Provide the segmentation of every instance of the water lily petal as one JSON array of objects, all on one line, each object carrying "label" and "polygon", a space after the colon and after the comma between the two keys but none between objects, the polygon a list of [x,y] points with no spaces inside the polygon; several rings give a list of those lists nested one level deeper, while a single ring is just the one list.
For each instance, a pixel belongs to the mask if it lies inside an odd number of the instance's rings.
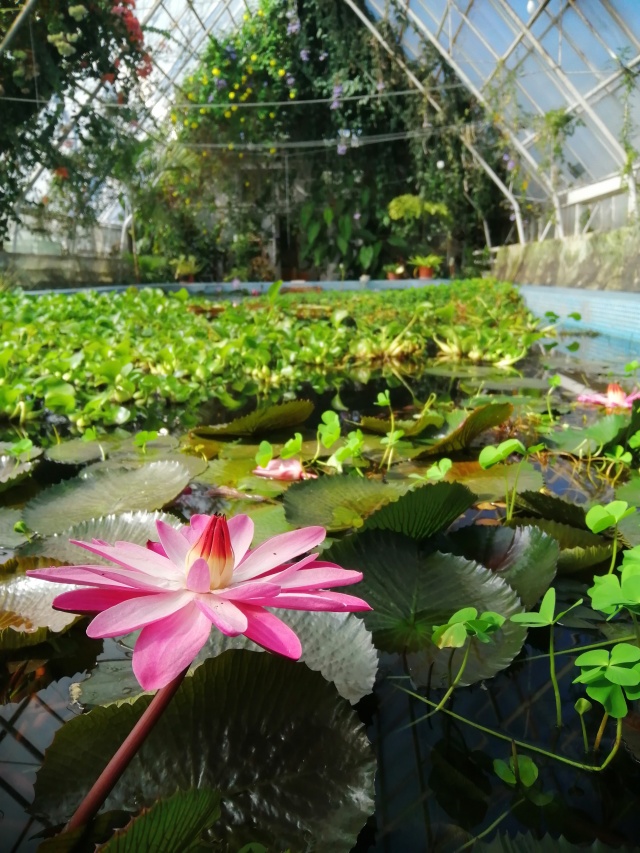
[{"label": "water lily petal", "polygon": [[306,590],[323,589],[336,586],[349,585],[361,581],[363,576],[361,572],[354,570],[346,570],[336,566],[327,565],[326,567],[318,563],[314,563],[309,567],[301,570],[282,579],[279,575],[268,576],[270,581],[277,581],[283,590],[293,591],[298,590],[302,591]]},{"label": "water lily petal", "polygon": [[87,635],[93,638],[102,637],[113,637],[125,634],[143,627],[168,616],[182,608],[190,601],[194,600],[194,594],[187,591],[160,593],[130,600],[117,605],[97,615],[87,628]]},{"label": "water lily petal", "polygon": [[172,579],[183,576],[182,572],[167,558],[145,547],[125,542],[119,542],[112,546],[100,546],[76,540],[70,540],[70,542],[128,569],[146,574]]},{"label": "water lily petal", "polygon": [[249,582],[213,591],[217,598],[221,598],[226,600],[245,601],[249,601],[255,598],[273,597],[279,594],[281,588],[278,584],[270,583],[265,583],[261,581]]},{"label": "water lily petal", "polygon": [[134,673],[144,690],[154,690],[165,686],[190,665],[211,634],[211,623],[194,603],[190,603],[170,615],[143,628],[135,645],[132,664]]},{"label": "water lily petal", "polygon": [[179,568],[184,567],[186,555],[190,547],[189,543],[185,537],[179,531],[161,520],[157,520],[156,526],[159,538],[167,557],[173,564]]},{"label": "water lily petal", "polygon": [[57,596],[54,600],[52,606],[58,610],[80,613],[101,611],[134,598],[138,598],[148,594],[141,591],[114,588],[109,589],[90,588],[70,591]]},{"label": "water lily petal", "polygon": [[101,566],[65,566],[31,570],[26,571],[27,576],[49,581],[99,587],[97,588],[130,588],[126,580],[117,581],[97,575],[95,570],[103,570],[109,567]]},{"label": "water lily petal", "polygon": [[206,560],[200,558],[195,561],[189,570],[186,582],[187,588],[191,591],[199,593],[208,593],[210,588],[210,571]]},{"label": "water lily petal", "polygon": [[259,602],[260,606],[302,610],[343,612],[344,611],[368,611],[372,609],[367,602],[357,597],[335,592],[323,591],[314,593],[293,592],[283,593],[271,599],[264,599]]},{"label": "water lily petal", "polygon": [[234,636],[244,633],[247,627],[247,619],[243,611],[231,602],[210,594],[203,596],[199,596],[196,600],[197,605],[207,618],[225,635]]},{"label": "water lily petal", "polygon": [[266,649],[297,661],[302,653],[302,647],[299,639],[293,630],[273,614],[261,608],[248,605],[241,605],[248,620],[248,626],[244,633],[246,637]]},{"label": "water lily petal", "polygon": [[190,517],[188,528],[187,526],[183,527],[181,531],[191,546],[198,540],[209,523],[210,519],[210,515],[199,514],[195,514]]},{"label": "water lily petal", "polygon": [[241,561],[250,547],[254,534],[254,522],[250,517],[244,514],[241,514],[228,519],[228,528],[235,557],[236,565]]},{"label": "water lily petal", "polygon": [[269,539],[248,554],[239,564],[234,572],[233,581],[247,580],[262,575],[272,569],[310,550],[322,542],[326,535],[325,528],[317,526],[313,526],[277,535]]}]

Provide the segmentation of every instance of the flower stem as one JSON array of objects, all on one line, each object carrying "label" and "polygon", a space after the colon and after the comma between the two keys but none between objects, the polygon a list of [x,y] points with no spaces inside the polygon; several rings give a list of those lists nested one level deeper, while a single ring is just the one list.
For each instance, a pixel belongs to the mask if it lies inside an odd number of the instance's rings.
[{"label": "flower stem", "polygon": [[583,714],[580,714],[580,721],[582,733],[585,754],[588,754],[589,750],[587,732]]},{"label": "flower stem", "polygon": [[556,673],[554,650],[554,624],[550,625],[549,656],[549,663],[550,679],[553,687],[556,709],[556,724],[559,729],[562,725],[562,713],[560,693]]},{"label": "flower stem", "polygon": [[88,824],[94,817],[156,723],[177,691],[187,672],[186,668],[171,682],[157,691],[150,703],[134,727],[93,785],[62,832],[70,832]]},{"label": "flower stem", "polygon": [[617,552],[617,524],[614,528],[613,546],[611,563],[607,574],[611,574],[614,568],[616,560]]},{"label": "flower stem", "polygon": [[463,658],[461,665],[455,677],[444,695],[438,704],[433,708],[434,709],[414,722],[421,722],[429,718],[439,711],[443,709],[461,678],[464,672],[467,663],[471,645],[470,641],[467,643]]},{"label": "flower stem", "polygon": [[596,737],[594,744],[594,753],[599,749],[600,744],[604,731],[607,722],[609,717],[609,712],[605,711],[599,728]]}]

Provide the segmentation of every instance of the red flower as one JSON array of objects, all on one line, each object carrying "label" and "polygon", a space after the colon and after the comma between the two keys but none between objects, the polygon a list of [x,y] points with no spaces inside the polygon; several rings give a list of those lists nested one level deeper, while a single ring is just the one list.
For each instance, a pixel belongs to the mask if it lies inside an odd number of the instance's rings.
[{"label": "red flower", "polygon": [[58,178],[62,180],[67,180],[69,177],[69,171],[67,167],[61,166],[57,167],[53,170],[53,174]]}]

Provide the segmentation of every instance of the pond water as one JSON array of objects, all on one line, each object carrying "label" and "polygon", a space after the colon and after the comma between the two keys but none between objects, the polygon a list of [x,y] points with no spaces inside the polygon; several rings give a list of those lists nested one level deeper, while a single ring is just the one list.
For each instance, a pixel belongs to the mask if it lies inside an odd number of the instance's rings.
[{"label": "pond water", "polygon": [[[262,436],[195,430],[183,445],[210,458],[177,479],[172,497],[152,505],[187,521],[193,513],[254,512],[261,539],[315,521],[323,512],[328,520],[331,558],[343,565],[365,554],[378,583],[388,551],[389,572],[411,572],[412,560],[427,567],[446,554],[441,574],[477,571],[451,561],[473,560],[499,574],[515,566],[526,575],[530,611],[553,577],[536,579],[536,565],[527,565],[527,550],[535,547],[541,575],[549,571],[547,547],[558,536],[562,568],[555,579],[558,613],[583,598],[553,629],[563,725],[558,729],[549,655],[549,627],[532,629],[498,647],[503,663],[481,662],[490,674],[455,689],[446,706],[431,715],[460,667],[460,651],[440,650],[448,658],[423,657],[420,645],[397,650],[379,623],[369,623],[380,653],[375,689],[354,705],[376,758],[375,811],[352,844],[353,853],[483,850],[570,850],[602,841],[598,850],[633,849],[640,832],[637,804],[640,793],[640,719],[632,700],[621,728],[622,742],[608,768],[598,773],[574,766],[599,764],[615,746],[616,722],[609,718],[596,755],[585,753],[581,721],[573,705],[586,694],[574,663],[577,647],[634,637],[628,612],[611,621],[588,605],[593,573],[607,573],[612,540],[586,531],[583,507],[640,496],[634,475],[635,451],[627,425],[636,422],[636,413],[574,407],[578,386],[603,388],[616,378],[630,386],[624,352],[602,351],[600,339],[580,336],[580,359],[565,348],[577,339],[574,334],[551,351],[528,357],[512,370],[430,361],[419,370],[386,369],[318,391],[303,385],[296,396],[313,401],[316,410],[303,423],[266,433],[275,456],[297,430],[301,435],[299,456],[307,465],[313,456],[322,412],[338,410],[343,436],[361,426],[365,435],[360,452],[377,487],[395,489],[399,507],[416,474],[424,476],[441,457],[453,460],[442,484],[466,484],[477,497],[459,513],[412,544],[399,527],[371,528],[368,520],[385,503],[359,493],[349,502],[316,490],[326,477],[293,485],[258,478],[251,473]],[[38,834],[60,824],[59,816],[39,820],[29,815],[36,773],[57,729],[82,712],[73,689],[97,664],[129,667],[130,648],[114,640],[88,641],[83,622],[28,648],[5,648],[0,715],[0,834],[3,850],[25,853],[39,848]],[[86,488],[85,464],[103,466],[93,477],[130,476],[152,464],[177,465],[179,449],[171,437],[151,436],[135,445],[104,441],[102,459],[75,438],[65,462],[55,447],[23,481],[0,494],[0,558],[6,578],[25,568],[10,561],[14,555],[30,560],[55,557],[50,536],[79,520],[78,502],[99,500],[93,492],[69,504],[70,484]],[[432,393],[443,417],[424,433],[394,444],[392,461],[380,434],[366,432],[367,418],[385,413],[374,402],[388,388],[396,421],[415,419]],[[518,436],[526,448],[540,440],[547,446],[520,463],[516,453],[494,469],[477,466],[479,448]],[[515,407],[484,429],[464,430],[460,407],[477,411],[490,402]],[[200,406],[197,423],[220,424],[251,410],[253,401],[230,414],[217,398]],[[503,584],[477,598],[478,610],[497,608],[513,590]],[[50,442],[53,428],[64,434],[65,423],[49,421],[30,431],[34,444]],[[584,718],[587,742],[592,747],[602,721],[596,702]],[[443,624],[455,610],[472,604],[461,595],[454,606],[436,606],[429,625]],[[640,544],[637,524],[620,522],[621,548]],[[505,476],[515,502],[514,528],[501,526],[509,500],[504,491]],[[408,635],[421,624],[422,609],[410,607],[402,628]],[[237,851],[242,833],[218,837],[214,849]],[[343,840],[301,844],[299,849],[349,850]],[[31,546],[14,526],[16,519],[42,534]],[[517,767],[513,782],[496,773],[494,761],[510,762]],[[136,429],[157,430],[163,423],[155,415],[136,421]],[[322,811],[325,776],[307,805]],[[535,763],[535,780],[525,784],[525,755]],[[560,532],[555,527],[556,497],[565,501]],[[331,475],[358,484],[360,479],[333,466]],[[70,524],[45,521],[57,513],[70,513]],[[320,454],[316,467],[332,463],[329,451]],[[535,504],[541,487],[553,502]],[[42,504],[53,485],[59,501]],[[439,453],[423,452],[443,440]],[[423,605],[439,592],[428,588]],[[113,827],[127,821],[114,813]]]}]

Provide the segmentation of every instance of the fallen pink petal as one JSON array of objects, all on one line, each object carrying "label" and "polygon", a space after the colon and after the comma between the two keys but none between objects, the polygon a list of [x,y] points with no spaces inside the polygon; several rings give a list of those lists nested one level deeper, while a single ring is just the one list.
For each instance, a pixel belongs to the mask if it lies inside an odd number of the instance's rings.
[{"label": "fallen pink petal", "polygon": [[97,614],[86,630],[91,638],[115,637],[141,629],[133,654],[133,672],[145,691],[164,687],[189,665],[208,640],[213,626],[229,637],[242,634],[268,650],[297,660],[302,652],[300,641],[292,629],[265,608],[346,612],[371,610],[365,600],[326,588],[358,583],[363,574],[317,558],[319,553],[310,553],[327,535],[323,527],[308,527],[274,536],[252,550],[254,523],[247,515],[237,515],[228,521],[222,516],[193,515],[189,524],[177,529],[161,521],[156,522],[159,542],[150,542],[147,548],[123,540],[111,545],[99,540],[73,543],[116,564],[112,567],[103,565],[62,566],[28,571],[31,577],[83,587],[59,595],[52,603],[57,610]]},{"label": "fallen pink petal", "polygon": [[288,481],[295,481],[303,479],[316,479],[318,475],[305,471],[300,461],[296,459],[279,459],[273,459],[265,466],[257,466],[252,473],[258,476],[277,480]]}]

